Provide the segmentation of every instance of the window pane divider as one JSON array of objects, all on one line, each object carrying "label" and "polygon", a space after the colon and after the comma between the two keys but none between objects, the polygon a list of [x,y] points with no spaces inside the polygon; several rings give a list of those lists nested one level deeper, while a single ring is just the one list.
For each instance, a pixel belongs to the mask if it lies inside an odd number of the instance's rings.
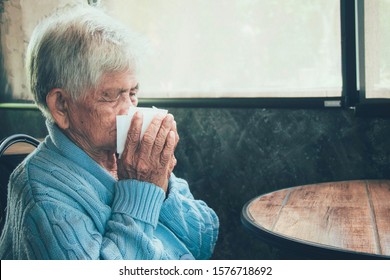
[{"label": "window pane divider", "polygon": [[356,51],[356,28],[355,1],[347,0],[340,0],[341,32],[341,47],[342,55],[341,53],[342,63],[342,79],[343,83],[342,96],[342,102],[344,108],[352,107],[356,106],[358,100],[357,81],[357,74]]}]

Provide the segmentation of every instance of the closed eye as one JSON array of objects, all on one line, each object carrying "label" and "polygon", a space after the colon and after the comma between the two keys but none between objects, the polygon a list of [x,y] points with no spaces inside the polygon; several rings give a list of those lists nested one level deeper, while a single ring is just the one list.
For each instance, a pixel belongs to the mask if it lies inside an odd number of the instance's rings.
[{"label": "closed eye", "polygon": [[105,102],[115,102],[119,100],[121,96],[128,95],[131,97],[136,97],[136,96],[138,93],[139,89],[139,85],[137,83],[137,85],[129,90],[129,89],[124,88],[113,90],[108,90],[103,92],[101,97],[100,100],[100,101]]},{"label": "closed eye", "polygon": [[138,83],[135,87],[130,90],[130,97],[134,97],[137,96],[139,89],[139,85]]},{"label": "closed eye", "polygon": [[101,101],[106,102],[114,102],[118,100],[120,98],[121,94],[122,93],[105,92],[104,91],[101,97]]}]

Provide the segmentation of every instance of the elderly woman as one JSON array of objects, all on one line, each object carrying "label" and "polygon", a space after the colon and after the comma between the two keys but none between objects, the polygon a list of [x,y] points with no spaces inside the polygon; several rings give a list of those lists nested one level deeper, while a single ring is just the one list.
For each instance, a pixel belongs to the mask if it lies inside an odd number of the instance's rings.
[{"label": "elderly woman", "polygon": [[133,36],[119,24],[96,8],[85,8],[70,11],[65,14],[48,18],[35,29],[28,48],[27,57],[28,78],[36,103],[47,119],[48,137],[14,172],[10,179],[6,222],[0,241],[0,259],[209,259],[216,243],[219,225],[217,215],[202,201],[194,199],[186,182],[171,173],[176,163],[174,152],[178,139],[176,124],[172,115],[155,117],[141,140],[142,113],[136,113],[132,120],[124,152],[119,159],[116,153],[116,115],[127,114],[129,107],[137,105],[138,84],[137,77],[137,63]]}]

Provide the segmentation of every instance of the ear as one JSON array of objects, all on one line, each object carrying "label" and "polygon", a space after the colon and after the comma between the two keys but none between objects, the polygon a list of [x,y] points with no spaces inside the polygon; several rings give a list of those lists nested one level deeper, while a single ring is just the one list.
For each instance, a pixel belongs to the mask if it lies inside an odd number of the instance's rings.
[{"label": "ear", "polygon": [[46,97],[46,102],[50,111],[52,116],[59,127],[64,130],[68,128],[69,126],[69,107],[70,97],[68,93],[62,89],[56,88],[50,91]]}]

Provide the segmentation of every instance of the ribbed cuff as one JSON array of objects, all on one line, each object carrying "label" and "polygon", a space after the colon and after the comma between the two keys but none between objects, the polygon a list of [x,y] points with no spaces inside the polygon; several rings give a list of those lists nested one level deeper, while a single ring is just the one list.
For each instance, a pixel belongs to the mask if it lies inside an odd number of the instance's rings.
[{"label": "ribbed cuff", "polygon": [[132,180],[122,180],[117,182],[116,187],[116,191],[112,208],[113,212],[125,214],[142,221],[150,224],[156,227],[158,222],[161,207],[165,197],[164,191],[160,188],[151,183],[130,179]]}]

